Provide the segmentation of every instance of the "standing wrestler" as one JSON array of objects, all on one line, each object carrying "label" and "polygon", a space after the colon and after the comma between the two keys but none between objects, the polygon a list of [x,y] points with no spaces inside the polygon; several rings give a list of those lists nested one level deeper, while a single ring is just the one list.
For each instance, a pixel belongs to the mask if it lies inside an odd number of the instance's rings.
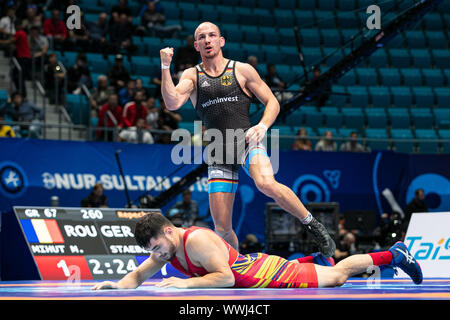
[{"label": "standing wrestler", "polygon": [[[222,132],[224,153],[228,157],[231,145],[234,162],[208,162],[208,181],[209,203],[215,227],[215,231],[234,248],[238,249],[238,240],[232,228],[232,212],[238,180],[238,169],[240,163],[248,175],[253,179],[258,190],[275,201],[283,209],[299,219],[313,236],[322,254],[327,257],[333,256],[335,249],[335,243],[323,225],[312,216],[291,189],[275,180],[272,165],[265,149],[261,142],[268,129],[275,121],[280,109],[279,103],[269,88],[262,80],[255,69],[248,64],[230,60],[223,57],[222,50],[225,40],[216,24],[205,22],[199,25],[195,31],[195,48],[200,54],[202,61],[199,65],[185,70],[176,87],[173,83],[170,72],[170,65],[174,53],[173,48],[165,48],[160,51],[162,74],[161,92],[168,110],[177,110],[190,98],[199,116],[205,125],[207,130],[212,129]],[[249,109],[253,94],[266,106],[263,116],[258,125],[251,127]],[[241,139],[227,141],[226,129],[245,132]],[[242,154],[234,154],[235,149],[246,151]]]}]

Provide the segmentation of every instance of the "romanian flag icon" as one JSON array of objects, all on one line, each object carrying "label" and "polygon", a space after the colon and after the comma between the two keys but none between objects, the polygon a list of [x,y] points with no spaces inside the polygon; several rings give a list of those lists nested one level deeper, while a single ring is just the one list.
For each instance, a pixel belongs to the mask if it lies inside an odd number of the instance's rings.
[{"label": "romanian flag icon", "polygon": [[57,223],[55,219],[32,219],[30,220],[20,220],[21,224],[26,236],[29,243],[43,243],[52,244],[65,243]]}]

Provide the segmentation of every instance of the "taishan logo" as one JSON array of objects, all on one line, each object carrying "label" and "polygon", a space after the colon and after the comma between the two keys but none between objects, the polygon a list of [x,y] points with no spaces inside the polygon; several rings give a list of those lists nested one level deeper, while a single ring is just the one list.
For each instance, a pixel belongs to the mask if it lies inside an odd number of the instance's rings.
[{"label": "taishan logo", "polygon": [[423,241],[423,237],[419,236],[410,236],[405,239],[410,241],[409,245],[408,250],[413,253],[416,260],[450,260],[450,238],[442,238],[435,243],[431,242],[427,242]]}]

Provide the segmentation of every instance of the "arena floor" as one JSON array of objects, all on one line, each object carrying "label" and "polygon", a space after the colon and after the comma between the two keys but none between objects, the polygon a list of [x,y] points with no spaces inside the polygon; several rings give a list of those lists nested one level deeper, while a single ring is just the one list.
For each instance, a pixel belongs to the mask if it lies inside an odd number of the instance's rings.
[{"label": "arena floor", "polygon": [[425,279],[421,285],[416,285],[409,279],[381,279],[378,284],[369,284],[367,279],[353,278],[341,287],[335,288],[303,289],[178,289],[174,288],[168,289],[158,288],[154,286],[157,280],[148,281],[135,290],[110,290],[92,291],[91,288],[96,281],[83,281],[79,283],[68,283],[64,281],[11,281],[0,282],[0,300],[308,300],[312,299],[317,300],[450,300],[450,278],[433,278]]}]

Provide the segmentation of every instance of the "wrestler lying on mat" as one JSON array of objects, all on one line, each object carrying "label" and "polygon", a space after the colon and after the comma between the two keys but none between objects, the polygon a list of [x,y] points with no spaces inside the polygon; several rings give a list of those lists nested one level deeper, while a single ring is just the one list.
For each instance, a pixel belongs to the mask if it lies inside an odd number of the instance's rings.
[{"label": "wrestler lying on mat", "polygon": [[325,266],[312,263],[303,263],[297,260],[288,261],[280,257],[263,253],[256,253],[241,255],[212,230],[203,228],[193,227],[186,229],[175,227],[169,220],[159,213],[150,213],[138,220],[135,230],[136,241],[143,247],[152,252],[149,258],[136,269],[125,276],[118,282],[106,281],[96,285],[91,289],[123,289],[136,288],[162,268],[169,261],[176,269],[191,277],[186,279],[172,277],[163,279],[156,287],[197,288],[225,287],[246,288],[309,288],[341,286],[350,277],[367,271],[370,266],[388,265],[399,268],[409,275],[415,284],[420,284],[423,278],[421,269],[419,265],[408,251],[404,243],[398,242],[387,251],[374,253],[353,255],[332,266]]}]

